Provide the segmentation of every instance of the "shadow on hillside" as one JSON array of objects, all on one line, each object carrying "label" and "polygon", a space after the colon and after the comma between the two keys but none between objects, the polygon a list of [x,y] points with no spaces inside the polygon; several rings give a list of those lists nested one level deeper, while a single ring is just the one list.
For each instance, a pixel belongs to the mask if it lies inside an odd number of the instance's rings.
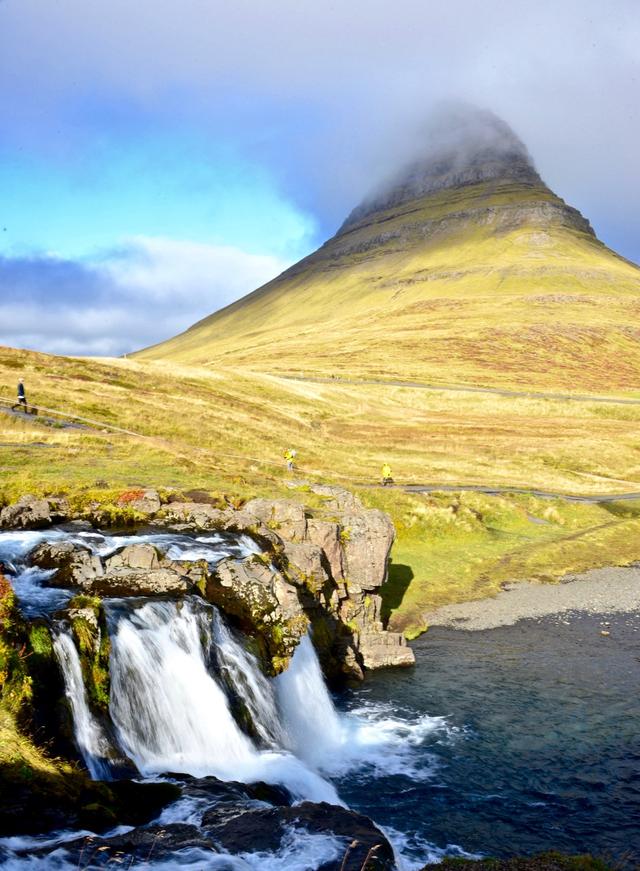
[{"label": "shadow on hillside", "polygon": [[397,609],[401,604],[406,591],[414,577],[414,574],[410,566],[394,563],[392,559],[389,565],[387,582],[379,589],[382,596],[382,603],[381,614],[383,622],[386,625],[393,610]]}]

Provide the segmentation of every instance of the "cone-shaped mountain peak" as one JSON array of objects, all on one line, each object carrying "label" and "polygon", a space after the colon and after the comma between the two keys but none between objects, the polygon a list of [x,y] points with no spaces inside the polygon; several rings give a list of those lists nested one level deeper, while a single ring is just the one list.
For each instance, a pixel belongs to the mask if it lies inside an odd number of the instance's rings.
[{"label": "cone-shaped mountain peak", "polygon": [[256,368],[264,371],[344,377],[416,379],[439,383],[506,384],[543,388],[566,380],[566,389],[605,390],[637,384],[640,367],[640,330],[636,327],[640,294],[640,270],[608,249],[596,237],[587,220],[544,185],[524,144],[507,124],[489,112],[465,108],[444,112],[431,127],[418,156],[358,205],[333,238],[271,282],[164,343],[140,353],[144,357],[198,364]]},{"label": "cone-shaped mountain peak", "polygon": [[489,111],[464,106],[444,109],[434,115],[428,128],[423,154],[396,173],[355,208],[341,227],[340,233],[363,222],[373,213],[389,209],[441,190],[486,182],[511,181],[534,185],[543,184],[525,145],[505,122]]}]

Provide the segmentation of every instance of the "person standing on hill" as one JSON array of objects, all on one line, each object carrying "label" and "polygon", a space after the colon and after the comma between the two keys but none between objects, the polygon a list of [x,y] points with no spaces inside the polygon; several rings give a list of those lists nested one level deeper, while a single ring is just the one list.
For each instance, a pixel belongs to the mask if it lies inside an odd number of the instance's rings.
[{"label": "person standing on hill", "polygon": [[382,486],[386,486],[393,483],[392,475],[392,471],[390,465],[386,462],[382,465],[381,474],[381,480]]},{"label": "person standing on hill", "polygon": [[284,458],[286,463],[287,471],[292,472],[294,469],[294,461],[296,454],[295,449],[288,448],[284,453]]},{"label": "person standing on hill", "polygon": [[18,402],[12,406],[12,411],[23,406],[25,413],[27,410],[27,405],[25,389],[24,385],[24,381],[21,377],[18,382],[17,390],[17,394]]}]

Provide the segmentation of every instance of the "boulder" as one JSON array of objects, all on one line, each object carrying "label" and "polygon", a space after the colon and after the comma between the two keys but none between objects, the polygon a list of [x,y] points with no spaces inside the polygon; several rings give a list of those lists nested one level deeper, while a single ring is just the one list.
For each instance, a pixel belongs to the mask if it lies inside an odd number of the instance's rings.
[{"label": "boulder", "polygon": [[339,511],[359,511],[364,509],[361,500],[354,494],[350,491],[338,486],[333,485],[313,484],[310,487],[311,491],[327,500],[326,507]]},{"label": "boulder", "polygon": [[218,606],[227,615],[231,616],[244,632],[253,637],[261,648],[263,663],[270,674],[278,673],[285,668],[300,638],[306,633],[309,621],[300,602],[296,587],[271,565],[263,559],[254,554],[241,561],[228,558],[221,561],[207,580],[205,594],[207,600]]},{"label": "boulder", "polygon": [[340,582],[344,579],[343,566],[343,552],[340,537],[340,525],[336,522],[311,518],[307,522],[306,540],[322,549],[328,564],[331,575],[336,582]]},{"label": "boulder", "polygon": [[405,638],[401,633],[382,631],[358,633],[358,649],[362,659],[364,667],[368,669],[374,669],[393,666],[410,666],[415,664],[415,656],[412,649],[408,646]]},{"label": "boulder", "polygon": [[282,538],[292,541],[304,541],[307,525],[304,506],[293,500],[280,499],[278,500],[256,499],[247,503],[242,511],[254,516],[270,529],[274,531]]},{"label": "boulder", "polygon": [[[154,824],[134,829],[125,833],[103,838],[93,836],[80,838],[65,843],[66,858],[76,867],[81,868],[112,867],[122,862],[123,855],[128,865],[147,865],[152,853],[154,861],[170,860],[175,852],[184,849],[199,849],[212,854],[218,852],[211,839],[205,836],[197,826],[185,823],[169,823],[164,825]],[[85,826],[99,831],[105,828],[92,825],[91,806],[86,806],[84,816]],[[45,857],[51,848],[43,848],[37,853]],[[181,867],[173,864],[170,867]]]},{"label": "boulder", "polygon": [[0,512],[0,527],[16,529],[39,529],[49,527],[53,521],[51,506],[48,499],[40,499],[31,495],[24,495],[17,502],[6,507]]},{"label": "boulder", "polygon": [[247,852],[268,852],[277,851],[286,832],[291,830],[316,834],[333,835],[345,840],[345,848],[333,859],[322,865],[322,871],[391,871],[396,868],[392,848],[385,836],[368,817],[343,807],[326,803],[304,802],[293,807],[265,808],[246,808],[230,807],[225,803],[206,811],[202,821],[202,827],[223,850],[232,854]]},{"label": "boulder", "polygon": [[107,597],[121,597],[167,595],[183,596],[194,592],[194,584],[188,576],[180,574],[167,568],[158,568],[147,570],[116,569],[104,575],[95,578],[86,584],[83,588],[87,593]]},{"label": "boulder", "polygon": [[304,586],[313,593],[319,593],[324,590],[326,584],[329,579],[329,575],[324,566],[326,558],[322,548],[314,544],[284,541],[284,553],[289,563],[289,576],[294,583]]},{"label": "boulder", "polygon": [[377,509],[364,509],[356,513],[350,512],[344,514],[341,519],[343,545],[344,549],[344,570],[351,589],[368,591],[375,590],[386,581],[388,557],[395,537],[395,530],[388,515]]},{"label": "boulder", "polygon": [[137,497],[132,499],[121,497],[120,501],[135,511],[143,514],[152,515],[159,511],[161,507],[161,501],[158,492],[154,489],[143,489]]},{"label": "boulder", "polygon": [[148,570],[160,568],[161,555],[155,546],[149,543],[127,545],[104,560],[105,568],[108,573],[122,569],[143,570]]},{"label": "boulder", "polygon": [[154,519],[157,523],[160,519],[163,523],[176,524],[186,524],[200,530],[209,530],[222,528],[226,520],[231,512],[218,509],[209,504],[197,502],[179,502],[175,501],[162,507],[161,516]]},{"label": "boulder", "polygon": [[85,589],[90,586],[94,579],[103,574],[103,568],[99,557],[95,555],[86,547],[66,540],[40,543],[29,555],[29,562],[34,565],[47,570],[55,569],[55,575],[47,581],[48,585],[54,587],[71,587],[75,586]]}]

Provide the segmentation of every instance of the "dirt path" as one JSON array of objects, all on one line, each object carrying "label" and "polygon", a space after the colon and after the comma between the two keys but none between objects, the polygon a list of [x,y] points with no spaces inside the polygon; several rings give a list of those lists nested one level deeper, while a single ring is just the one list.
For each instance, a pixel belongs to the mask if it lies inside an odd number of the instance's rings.
[{"label": "dirt path", "polygon": [[370,385],[385,387],[398,387],[423,390],[435,392],[455,392],[489,394],[508,397],[520,397],[534,399],[549,399],[563,401],[571,401],[605,403],[628,405],[640,405],[640,399],[630,399],[578,394],[572,394],[548,392],[522,391],[485,387],[479,387],[456,385],[441,385],[424,382],[393,380],[359,379],[350,379],[339,377],[332,378],[305,376],[282,375],[278,374],[273,377],[295,381],[316,383],[337,384]]},{"label": "dirt path", "polygon": [[587,504],[608,503],[621,501],[640,500],[640,492],[611,493],[581,496],[552,491],[548,491],[531,488],[525,488],[505,486],[492,487],[484,485],[470,485],[412,484],[410,485],[395,485],[396,489],[400,489],[406,492],[426,493],[433,492],[475,492],[488,495],[515,494],[529,495],[546,499],[560,498],[572,502]]}]

